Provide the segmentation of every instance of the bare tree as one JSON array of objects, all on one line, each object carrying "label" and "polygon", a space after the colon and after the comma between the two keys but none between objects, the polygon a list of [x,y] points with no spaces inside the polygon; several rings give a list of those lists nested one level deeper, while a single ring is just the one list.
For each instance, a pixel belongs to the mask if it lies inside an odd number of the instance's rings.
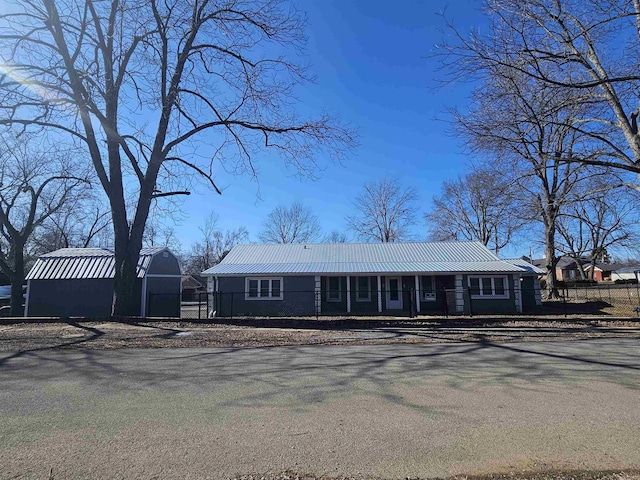
[{"label": "bare tree", "polygon": [[322,240],[326,243],[348,243],[348,239],[346,234],[337,230],[333,230]]},{"label": "bare tree", "polygon": [[437,241],[456,240],[479,241],[493,250],[496,255],[508,244],[526,221],[521,214],[520,199],[516,194],[518,190],[511,181],[498,172],[485,169],[476,169],[471,173],[452,182],[444,182],[439,196],[434,198],[432,210],[425,215],[430,238]]},{"label": "bare tree", "polygon": [[85,178],[68,174],[71,169],[67,160],[67,156],[50,148],[45,152],[38,152],[34,141],[29,142],[29,137],[16,138],[8,135],[0,139],[0,269],[11,281],[10,315],[17,316],[22,314],[23,297],[22,286],[25,280],[25,258],[26,248],[35,230],[67,203],[73,201],[81,186],[90,185]]},{"label": "bare tree", "polygon": [[[638,235],[638,216],[636,206],[638,202],[637,195],[630,195],[628,190],[623,190],[619,188],[611,188],[610,184],[604,184],[600,179],[588,183],[586,190],[580,196],[580,200],[572,203],[561,216],[558,223],[558,231],[561,240],[558,245],[559,251],[575,260],[582,279],[594,279],[595,267],[597,262],[604,260],[610,250],[633,246]],[[583,264],[583,258],[588,258],[590,267],[588,276]]]},{"label": "bare tree", "polygon": [[40,255],[62,248],[84,248],[96,246],[107,247],[112,246],[113,233],[111,227],[111,215],[105,204],[93,196],[93,192],[84,190],[82,197],[77,196],[69,200],[57,211],[48,217],[34,233],[30,243],[33,254]]},{"label": "bare tree", "polygon": [[414,189],[409,187],[403,187],[398,180],[386,177],[379,180],[365,183],[362,191],[356,198],[353,205],[355,213],[346,217],[348,228],[354,232],[361,240],[376,242],[393,242],[407,240],[411,237],[410,228],[416,221],[416,207],[417,195]]},{"label": "bare tree", "polygon": [[[490,29],[483,34],[474,32],[469,35],[461,35],[454,29],[456,41],[444,46],[443,66],[451,78],[476,79],[490,77],[495,70],[509,70],[512,75],[519,75],[525,83],[530,81],[561,92],[568,89],[575,92],[574,98],[590,106],[592,114],[573,126],[583,137],[587,136],[600,147],[600,155],[574,155],[566,160],[640,174],[640,136],[638,129],[640,73],[636,56],[628,53],[640,48],[640,2],[623,0],[587,0],[578,2],[571,0],[484,0],[484,10],[490,18]],[[634,182],[627,185],[640,190],[640,184]]]},{"label": "bare tree", "polygon": [[190,252],[187,256],[186,272],[194,274],[199,274],[205,270],[214,266],[221,262],[231,249],[237,245],[247,242],[248,238],[248,232],[245,227],[240,227],[236,229],[222,231],[218,226],[219,217],[212,212],[206,220],[204,226],[200,227],[202,235],[201,240],[194,243],[191,247]]},{"label": "bare tree", "polygon": [[[601,151],[588,135],[582,134],[578,126],[590,112],[582,94],[568,89],[559,90],[534,81],[516,71],[496,67],[488,72],[482,85],[476,88],[473,93],[474,110],[462,113],[453,111],[457,131],[474,153],[487,154],[496,159],[493,165],[506,172],[516,172],[522,210],[533,214],[531,219],[541,222],[544,228],[544,238],[547,280],[547,294],[552,297],[558,295],[555,276],[557,259],[556,250],[557,221],[564,207],[574,199],[573,194],[578,184],[598,172],[588,170],[584,163],[574,162],[574,158],[597,158]],[[582,92],[588,96],[592,92]]]},{"label": "bare tree", "polygon": [[269,213],[263,224],[262,229],[258,236],[261,241],[265,243],[287,244],[294,243],[312,243],[318,241],[321,235],[321,228],[319,224],[318,219],[309,208],[298,202],[295,202],[289,207],[281,205],[277,207]]},{"label": "bare tree", "polygon": [[181,257],[181,243],[177,236],[177,233],[174,224],[166,224],[162,221],[165,219],[152,215],[148,221],[143,238],[143,247],[168,247],[177,257]]},{"label": "bare tree", "polygon": [[[269,147],[301,175],[314,175],[316,153],[325,152],[335,158],[354,145],[353,133],[328,116],[309,119],[299,118],[294,109],[294,89],[309,79],[296,57],[305,42],[305,19],[287,0],[141,0],[136,2],[81,0],[24,0],[0,15],[0,60],[4,64],[0,77],[0,124],[53,129],[84,146],[109,201],[112,216],[116,267],[113,315],[134,315],[136,268],[152,201],[190,192],[192,173],[220,193],[214,182],[212,168],[215,161],[226,161],[235,171],[257,175],[256,152]],[[203,151],[212,152],[209,159],[202,155]]]}]

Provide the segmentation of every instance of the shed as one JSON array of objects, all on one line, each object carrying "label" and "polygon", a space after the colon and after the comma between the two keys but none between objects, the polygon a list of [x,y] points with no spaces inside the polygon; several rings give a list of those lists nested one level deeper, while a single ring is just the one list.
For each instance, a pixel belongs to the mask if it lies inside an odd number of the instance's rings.
[{"label": "shed", "polygon": [[[68,317],[107,317],[111,316],[115,268],[115,256],[113,251],[101,248],[65,248],[40,256],[27,276],[27,294],[25,316]],[[181,289],[181,272],[178,260],[167,247],[148,247],[141,250],[137,268],[136,290],[140,299],[139,310],[140,317],[180,317]]]}]

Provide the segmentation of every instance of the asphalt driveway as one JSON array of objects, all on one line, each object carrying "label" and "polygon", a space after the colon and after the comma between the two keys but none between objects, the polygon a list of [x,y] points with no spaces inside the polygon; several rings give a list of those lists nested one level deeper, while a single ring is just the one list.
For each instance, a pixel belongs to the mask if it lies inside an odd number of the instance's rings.
[{"label": "asphalt driveway", "polygon": [[42,350],[22,354],[0,352],[0,478],[220,478],[288,469],[316,474],[390,478],[427,477],[537,469],[640,469],[640,348],[637,340],[608,339],[565,342],[474,343],[429,345],[319,346],[219,349]]}]

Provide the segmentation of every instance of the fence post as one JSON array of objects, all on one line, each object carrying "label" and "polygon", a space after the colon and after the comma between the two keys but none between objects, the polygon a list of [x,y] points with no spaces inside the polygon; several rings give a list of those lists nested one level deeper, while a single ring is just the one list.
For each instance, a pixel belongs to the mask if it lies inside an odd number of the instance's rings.
[{"label": "fence post", "polygon": [[443,288],[444,307],[445,311],[445,318],[448,318],[449,315],[448,300],[447,292],[446,288]]},{"label": "fence post", "polygon": [[233,321],[233,308],[234,292],[230,292],[231,299],[230,304],[230,317]]},{"label": "fence post", "polygon": [[415,292],[414,288],[410,287],[408,292],[409,296],[409,317],[414,319],[415,315]]},{"label": "fence post", "polygon": [[564,316],[566,319],[567,315],[567,305],[566,296],[563,296],[563,304]]},{"label": "fence post", "polygon": [[469,303],[469,317],[472,318],[473,316],[473,304],[471,292],[471,287],[469,287],[467,288]]}]

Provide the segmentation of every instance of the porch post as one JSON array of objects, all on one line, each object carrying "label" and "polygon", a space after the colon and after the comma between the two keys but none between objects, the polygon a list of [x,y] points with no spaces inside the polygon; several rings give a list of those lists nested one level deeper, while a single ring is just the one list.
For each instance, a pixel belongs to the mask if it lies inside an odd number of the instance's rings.
[{"label": "porch post", "polygon": [[463,280],[463,276],[460,274],[455,275],[455,286],[456,312],[462,314],[464,313],[464,297]]},{"label": "porch post", "polygon": [[351,313],[351,304],[350,283],[350,277],[348,274],[346,277],[346,294],[347,296],[346,301],[347,313]]},{"label": "porch post", "polygon": [[516,311],[518,313],[522,313],[522,299],[521,280],[520,276],[516,274],[513,275],[514,288],[514,292]]},{"label": "porch post", "polygon": [[315,308],[316,314],[320,314],[321,312],[321,306],[322,302],[321,295],[321,276],[317,275],[316,275],[314,281],[315,279],[314,297],[315,295]]},{"label": "porch post", "polygon": [[416,273],[415,278],[415,291],[416,311],[418,313],[420,313],[421,309],[420,297],[419,282],[419,277]]},{"label": "porch post", "polygon": [[534,293],[536,306],[540,306],[542,305],[542,301],[540,287],[540,282],[538,278],[536,278],[538,277],[534,278],[533,283]]},{"label": "porch post", "polygon": [[378,308],[378,312],[382,314],[382,303],[381,284],[381,277],[379,274],[377,277],[377,292]]}]

